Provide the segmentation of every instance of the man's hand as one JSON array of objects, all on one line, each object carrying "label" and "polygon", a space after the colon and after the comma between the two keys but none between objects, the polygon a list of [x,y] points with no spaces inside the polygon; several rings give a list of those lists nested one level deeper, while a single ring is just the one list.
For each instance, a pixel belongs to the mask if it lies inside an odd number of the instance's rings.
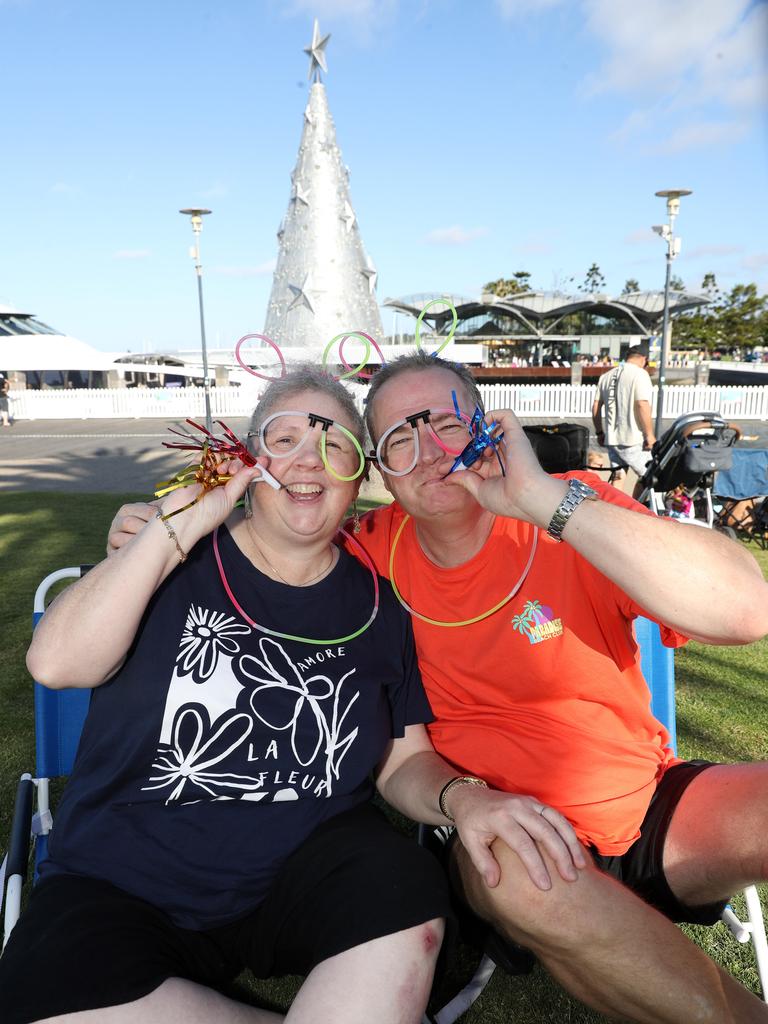
[{"label": "man's hand", "polygon": [[586,867],[586,854],[571,825],[563,815],[535,798],[471,786],[457,786],[449,793],[450,810],[455,819],[460,838],[475,867],[490,888],[497,886],[500,880],[500,868],[490,849],[491,844],[498,838],[507,844],[520,858],[533,882],[540,890],[551,889],[551,880],[537,844],[541,844],[554,861],[562,878],[567,881],[575,881],[578,877],[577,869]]},{"label": "man's hand", "polygon": [[566,481],[552,478],[542,469],[517,417],[509,410],[495,410],[485,415],[486,423],[497,422],[504,433],[504,440],[498,449],[505,467],[505,476],[493,475],[485,480],[481,474],[470,471],[457,471],[447,477],[445,483],[464,487],[486,509],[496,514],[529,522],[545,528],[568,489]]},{"label": "man's hand", "polygon": [[656,441],[655,435],[651,434],[644,439],[643,450],[647,451],[651,450]]},{"label": "man's hand", "polygon": [[133,538],[155,515],[161,504],[160,500],[147,503],[126,503],[119,508],[110,525],[107,543],[107,556],[111,555]]}]

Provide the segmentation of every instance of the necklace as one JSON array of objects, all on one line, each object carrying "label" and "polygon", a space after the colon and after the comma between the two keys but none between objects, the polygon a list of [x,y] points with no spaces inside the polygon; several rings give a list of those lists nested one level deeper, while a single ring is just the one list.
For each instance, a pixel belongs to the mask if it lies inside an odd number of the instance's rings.
[{"label": "necklace", "polygon": [[218,538],[218,528],[215,529],[212,539],[214,554],[222,584],[231,602],[242,618],[252,627],[270,636],[322,646],[327,645],[331,646],[351,641],[365,632],[376,618],[379,607],[379,583],[375,568],[365,549],[346,531],[340,528],[338,532],[342,534],[371,572],[374,585],[374,606],[370,616],[363,626],[346,636],[332,639],[316,639],[285,633],[270,629],[257,623],[245,611],[233,593],[224,569],[219,549]]},{"label": "necklace", "polygon": [[269,568],[285,585],[295,587],[306,587],[317,580],[328,572],[332,566],[334,561],[334,551],[333,546],[331,549],[329,562],[316,574],[309,579],[300,583],[290,583],[269,560],[255,540],[249,533],[249,538],[254,547]]},{"label": "necklace", "polygon": [[411,615],[431,625],[443,627],[461,627],[477,623],[489,617],[506,605],[514,597],[527,577],[534,559],[537,546],[538,534],[538,529],[534,527],[529,557],[521,575],[511,591],[500,601],[491,608],[479,615],[460,621],[446,621],[429,618],[412,608],[404,599],[399,590],[395,579],[394,568],[395,553],[402,533],[405,526],[411,517],[407,513],[397,530],[391,546],[389,561],[389,577],[392,588],[399,602]]}]

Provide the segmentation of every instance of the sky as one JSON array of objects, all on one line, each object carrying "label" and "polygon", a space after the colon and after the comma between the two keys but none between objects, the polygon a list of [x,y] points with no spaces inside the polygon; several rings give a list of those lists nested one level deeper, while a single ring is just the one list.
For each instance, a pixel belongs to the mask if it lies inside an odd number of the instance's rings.
[{"label": "sky", "polygon": [[190,221],[177,213],[182,207],[208,206],[201,242],[208,346],[231,348],[242,334],[262,331],[278,245],[275,233],[287,208],[308,93],[306,54],[316,16],[323,34],[330,33],[324,79],[364,244],[378,270],[378,299],[417,293],[477,296],[485,282],[527,270],[536,289],[576,291],[592,262],[599,264],[613,296],[633,277],[643,289],[663,288],[666,245],[650,228],[667,218],[660,188],[688,188],[675,227],[683,248],[672,269],[693,292],[710,271],[724,290],[749,281],[768,292],[768,3],[729,0],[108,0],[0,0],[0,117],[4,138],[0,178],[0,304],[12,305],[104,351],[169,351],[200,346]]}]

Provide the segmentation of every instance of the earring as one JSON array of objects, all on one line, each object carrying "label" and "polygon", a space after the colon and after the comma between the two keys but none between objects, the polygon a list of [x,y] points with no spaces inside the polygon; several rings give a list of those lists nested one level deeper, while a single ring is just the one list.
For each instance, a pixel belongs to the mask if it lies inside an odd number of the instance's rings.
[{"label": "earring", "polygon": [[356,501],[353,501],[353,533],[356,537],[361,531],[361,523],[360,516]]},{"label": "earring", "polygon": [[251,519],[253,515],[253,512],[251,499],[250,486],[246,490],[243,498],[245,519]]}]

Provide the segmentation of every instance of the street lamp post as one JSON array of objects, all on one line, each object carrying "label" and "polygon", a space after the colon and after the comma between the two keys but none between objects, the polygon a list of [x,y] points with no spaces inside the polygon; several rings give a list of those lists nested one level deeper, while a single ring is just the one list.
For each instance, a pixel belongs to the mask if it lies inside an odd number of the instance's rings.
[{"label": "street lamp post", "polygon": [[661,436],[662,430],[663,405],[669,324],[669,293],[672,261],[680,254],[681,239],[673,234],[674,221],[679,212],[680,197],[692,194],[690,189],[658,190],[655,194],[666,199],[668,223],[663,225],[654,225],[653,230],[663,238],[667,244],[662,333],[660,352],[660,359],[655,434],[657,438]]},{"label": "street lamp post", "polygon": [[208,370],[207,347],[205,330],[202,282],[202,267],[200,259],[200,235],[202,227],[202,217],[211,213],[210,209],[196,208],[189,208],[178,211],[182,214],[190,217],[194,236],[194,245],[189,253],[195,261],[195,270],[197,278],[202,354],[204,382],[205,420],[206,428],[211,432],[212,426],[209,374]]}]

